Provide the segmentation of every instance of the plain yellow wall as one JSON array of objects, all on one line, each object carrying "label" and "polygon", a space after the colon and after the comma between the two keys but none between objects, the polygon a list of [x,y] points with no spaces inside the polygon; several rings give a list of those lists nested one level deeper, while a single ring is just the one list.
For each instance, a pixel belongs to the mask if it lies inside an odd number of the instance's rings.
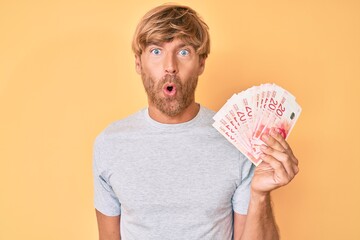
[{"label": "plain yellow wall", "polygon": [[[92,145],[95,137],[106,125],[146,106],[146,97],[139,77],[134,70],[134,59],[130,47],[133,31],[140,17],[149,9],[164,2],[139,0],[125,1],[88,1],[82,0],[38,1],[2,0],[0,4],[0,216],[0,239],[35,239],[40,240],[97,239],[97,229],[93,206],[92,171]],[[274,209],[283,239],[297,240],[312,239],[360,239],[359,221],[360,207],[359,109],[360,97],[360,3],[354,0],[276,1],[261,0],[257,1],[179,1],[191,6],[201,14],[210,27],[212,38],[212,50],[197,91],[197,101],[217,111],[232,94],[261,83],[274,82],[293,93],[304,110],[289,139],[300,162],[301,172],[289,186],[273,192]]]}]

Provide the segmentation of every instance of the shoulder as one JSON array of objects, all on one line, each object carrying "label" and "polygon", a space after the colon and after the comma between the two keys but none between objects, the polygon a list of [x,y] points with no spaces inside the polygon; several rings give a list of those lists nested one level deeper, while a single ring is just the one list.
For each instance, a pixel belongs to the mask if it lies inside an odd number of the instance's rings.
[{"label": "shoulder", "polygon": [[120,133],[124,133],[138,129],[139,126],[143,126],[144,118],[144,113],[145,109],[143,109],[123,119],[118,120],[109,124],[100,134],[100,135],[104,135],[104,137],[110,137],[114,135],[116,135]]},{"label": "shoulder", "polygon": [[124,135],[130,134],[132,132],[141,130],[141,127],[145,126],[144,125],[144,113],[145,109],[143,109],[139,111],[135,113],[134,113],[123,119],[118,120],[111,123],[98,135],[95,141],[95,145],[97,142],[106,141],[111,141],[120,137]]},{"label": "shoulder", "polygon": [[117,147],[122,141],[126,141],[133,133],[141,131],[141,128],[144,127],[144,109],[143,109],[123,119],[118,120],[111,123],[103,130],[96,136],[94,143],[94,155],[99,157],[113,155],[113,151],[117,151]]}]

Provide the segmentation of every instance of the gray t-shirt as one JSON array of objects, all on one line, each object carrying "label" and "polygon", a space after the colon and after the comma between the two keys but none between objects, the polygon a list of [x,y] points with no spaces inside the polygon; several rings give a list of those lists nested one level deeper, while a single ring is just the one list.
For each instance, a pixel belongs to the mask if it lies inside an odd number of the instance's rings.
[{"label": "gray t-shirt", "polygon": [[179,124],[162,124],[151,119],[148,114],[148,110],[144,109],[122,120],[116,122],[107,127],[96,139],[94,149],[94,159],[95,209],[108,216],[117,216],[121,214],[121,235],[123,239],[217,239],[221,240],[232,239],[233,231],[233,211],[242,214],[247,214],[250,190],[250,185],[254,167],[243,155],[211,126],[214,112],[202,106],[196,117],[187,122]]}]

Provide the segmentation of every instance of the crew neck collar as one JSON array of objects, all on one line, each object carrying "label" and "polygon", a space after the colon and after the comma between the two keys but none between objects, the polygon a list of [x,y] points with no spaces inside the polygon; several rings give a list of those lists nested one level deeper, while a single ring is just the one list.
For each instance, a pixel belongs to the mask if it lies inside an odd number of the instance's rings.
[{"label": "crew neck collar", "polygon": [[143,110],[143,114],[145,119],[151,126],[162,129],[171,130],[176,130],[188,127],[196,124],[200,120],[203,115],[203,108],[200,104],[199,110],[195,117],[188,121],[180,123],[171,124],[161,123],[155,120],[150,117],[148,108],[146,108]]}]

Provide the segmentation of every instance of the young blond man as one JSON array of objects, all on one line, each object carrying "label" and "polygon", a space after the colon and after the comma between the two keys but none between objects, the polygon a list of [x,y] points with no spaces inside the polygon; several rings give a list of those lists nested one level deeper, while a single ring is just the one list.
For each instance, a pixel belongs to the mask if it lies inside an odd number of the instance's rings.
[{"label": "young blond man", "polygon": [[274,130],[262,140],[268,145],[263,147],[262,163],[256,168],[236,149],[221,136],[211,125],[214,112],[195,102],[195,91],[199,76],[203,73],[207,57],[210,51],[210,40],[207,26],[194,10],[185,6],[167,4],[154,8],[143,17],[136,30],[132,45],[135,56],[136,71],[140,74],[148,97],[148,107],[122,120],[115,122],[106,128],[96,139],[94,150],[94,168],[95,204],[100,240],[135,239],[206,239],[277,240],[279,236],[272,212],[270,201],[270,191],[289,183],[298,172],[298,161],[293,154],[287,142]]}]

